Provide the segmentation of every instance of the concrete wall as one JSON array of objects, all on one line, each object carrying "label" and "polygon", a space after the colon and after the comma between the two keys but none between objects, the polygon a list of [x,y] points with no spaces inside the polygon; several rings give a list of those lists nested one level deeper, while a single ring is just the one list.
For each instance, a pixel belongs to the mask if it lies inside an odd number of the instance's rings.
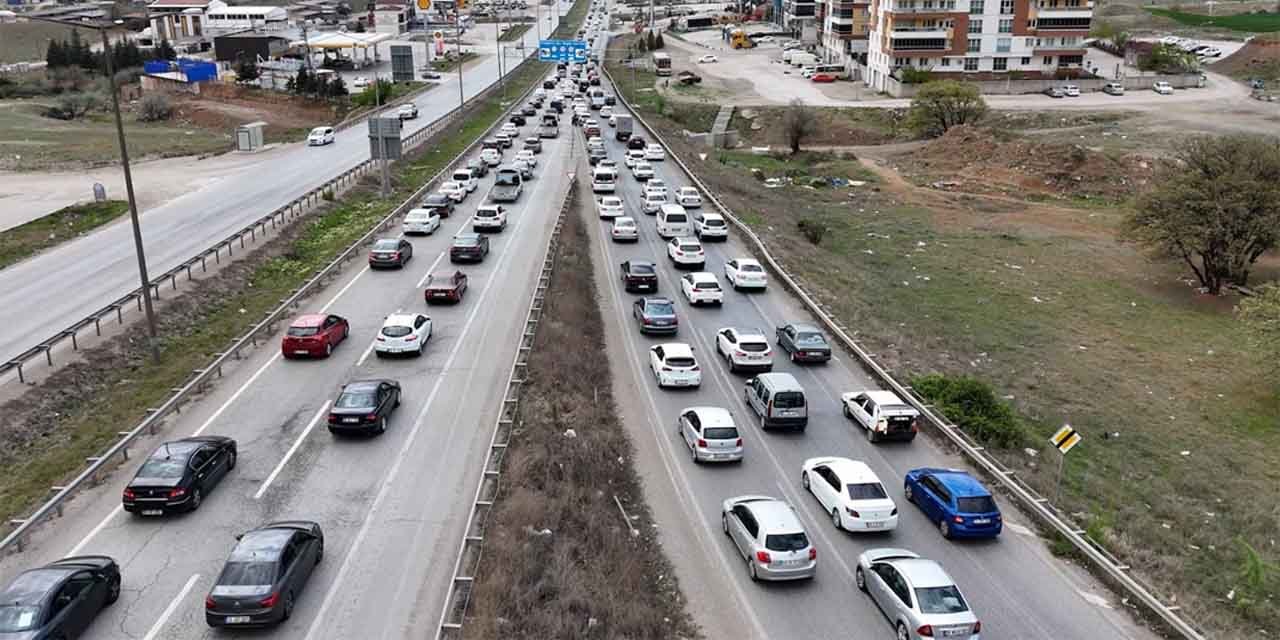
[{"label": "concrete wall", "polygon": [[[1198,87],[1200,79],[1200,73],[1190,74],[1155,74],[1136,76],[1128,76],[1120,80],[1098,79],[1059,80],[1053,79],[990,81],[972,82],[980,86],[981,94],[1028,94],[1039,93],[1051,87],[1073,84],[1079,87],[1082,92],[1100,91],[1104,85],[1110,82],[1121,82],[1127,91],[1151,90],[1153,84],[1158,81],[1169,82],[1175,89]],[[885,92],[894,97],[911,98],[923,84],[904,84],[892,77],[886,77],[885,82]],[[963,80],[962,74],[954,74],[958,80]]]}]

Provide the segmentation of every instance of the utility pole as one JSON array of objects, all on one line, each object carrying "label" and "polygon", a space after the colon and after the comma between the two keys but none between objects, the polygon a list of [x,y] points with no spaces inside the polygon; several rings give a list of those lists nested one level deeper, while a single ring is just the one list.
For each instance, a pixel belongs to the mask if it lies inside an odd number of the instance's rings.
[{"label": "utility pole", "polygon": [[502,95],[501,104],[506,104],[505,78],[504,73],[504,55],[501,37],[502,9],[499,8],[496,15],[497,19],[496,25],[498,64],[499,82]]},{"label": "utility pole", "polygon": [[455,11],[456,49],[458,58],[457,65],[459,92],[459,109],[462,110],[465,106],[465,95],[463,85],[463,54],[461,47],[462,28],[461,26],[459,6],[456,0],[454,6]]},{"label": "utility pole", "polygon": [[535,21],[537,37],[539,44],[542,38],[541,33],[541,16],[540,9],[542,0],[535,0],[535,10],[536,14]]}]

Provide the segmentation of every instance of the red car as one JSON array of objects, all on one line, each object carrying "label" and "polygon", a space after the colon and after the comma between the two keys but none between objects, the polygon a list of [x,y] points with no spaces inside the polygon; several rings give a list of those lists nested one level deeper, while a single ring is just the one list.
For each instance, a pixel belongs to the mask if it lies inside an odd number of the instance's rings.
[{"label": "red car", "polygon": [[836,75],[829,73],[816,73],[811,77],[811,81],[817,83],[834,83],[837,79]]},{"label": "red car", "polygon": [[344,318],[331,314],[305,314],[295,319],[288,329],[282,341],[282,354],[286,359],[301,356],[328,357],[334,348],[349,336],[349,322]]},{"label": "red car", "polygon": [[463,295],[468,285],[468,277],[460,271],[449,273],[445,271],[430,274],[424,292],[425,302],[429,304],[436,302],[452,302],[457,303],[462,301]]}]

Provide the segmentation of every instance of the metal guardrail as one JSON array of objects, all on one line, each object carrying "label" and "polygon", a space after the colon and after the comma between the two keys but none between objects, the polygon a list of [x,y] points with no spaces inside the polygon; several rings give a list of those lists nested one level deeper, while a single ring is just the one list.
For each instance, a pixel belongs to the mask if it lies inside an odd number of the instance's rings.
[{"label": "metal guardrail", "polygon": [[464,529],[453,571],[449,591],[446,596],[435,636],[435,640],[460,640],[471,597],[475,576],[480,563],[488,517],[498,493],[501,470],[518,411],[520,391],[528,373],[528,359],[534,345],[536,333],[555,264],[555,255],[564,221],[579,182],[574,178],[570,183],[558,214],[546,249],[538,282],[527,312],[524,330],[511,368],[503,401],[494,429],[485,463]]},{"label": "metal guardrail", "polygon": [[[67,484],[51,487],[53,495],[26,518],[11,520],[8,524],[16,526],[0,543],[0,555],[10,550],[24,551],[27,533],[52,514],[62,515],[64,502],[83,486],[98,484],[107,467],[116,456],[128,461],[128,446],[144,433],[154,435],[165,418],[174,413],[180,413],[182,404],[191,396],[204,391],[214,379],[222,376],[222,367],[232,360],[239,360],[243,349],[256,347],[263,334],[274,333],[276,324],[305,298],[329,283],[355,254],[415,205],[445,176],[449,174],[457,162],[471,153],[481,144],[485,134],[481,134],[409,197],[395,208],[369,231],[331,261],[256,324],[205,367],[194,371],[193,376],[183,386],[175,388],[171,396],[159,407],[148,409],[146,417],[131,430],[119,432],[120,439],[99,455],[87,458],[88,466]],[[454,117],[463,113],[456,109],[432,125],[437,130],[450,126]],[[495,84],[473,98],[473,102],[486,99],[501,89]],[[513,108],[523,102],[538,84],[534,83],[524,94],[510,102]],[[536,60],[531,58],[511,70],[515,71]],[[501,116],[486,133],[501,126]],[[425,137],[425,133],[414,144],[420,143]],[[132,295],[141,296],[136,290]]]},{"label": "metal guardrail", "polygon": [[[354,167],[235,232],[212,246],[151,280],[150,285],[153,298],[160,299],[162,285],[168,284],[171,291],[178,288],[178,276],[185,273],[187,282],[194,279],[193,270],[197,265],[202,273],[207,272],[207,261],[212,260],[217,264],[221,264],[222,252],[233,257],[236,244],[244,250],[246,237],[252,242],[267,234],[267,227],[274,229],[302,215],[323,202],[326,193],[337,193],[348,187],[376,166],[372,160],[365,160]],[[119,325],[124,323],[123,310],[131,305],[141,311],[143,302],[142,289],[138,287],[55,334],[0,364],[0,377],[16,370],[20,382],[26,383],[24,365],[43,355],[48,366],[54,366],[52,350],[61,343],[71,340],[73,351],[78,351],[78,335],[92,326],[96,336],[102,336],[101,322],[114,315]],[[434,122],[405,138],[403,142],[403,149],[412,149],[429,137],[448,127],[460,112],[460,108],[455,107]],[[468,105],[489,97],[498,85],[494,84],[468,101]],[[535,59],[530,57],[508,71],[507,75],[517,72]]]},{"label": "metal guardrail", "polygon": [[1084,535],[1085,531],[1015,475],[1016,471],[1001,463],[956,425],[933,411],[931,406],[909,386],[901,384],[852,338],[847,328],[834,319],[821,304],[815,301],[772,255],[757,234],[738,218],[696,175],[616,89],[618,85],[606,68],[604,73],[615,89],[618,99],[660,145],[704,195],[734,226],[754,244],[755,250],[778,277],[850,352],[856,356],[867,371],[919,411],[931,425],[990,477],[994,479],[1042,522],[1069,542],[1111,580],[1158,617],[1171,629],[1187,640],[1205,640],[1205,636],[1193,623],[1182,616],[1178,605],[1167,605],[1130,572],[1131,567]]}]

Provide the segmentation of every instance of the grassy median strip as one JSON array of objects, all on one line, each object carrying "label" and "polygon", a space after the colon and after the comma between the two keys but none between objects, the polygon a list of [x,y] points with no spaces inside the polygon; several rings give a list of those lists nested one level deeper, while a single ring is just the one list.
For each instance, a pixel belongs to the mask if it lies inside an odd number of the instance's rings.
[{"label": "grassy median strip", "polygon": [[586,231],[587,208],[575,187],[555,258],[555,265],[521,393],[521,403],[504,464],[501,490],[488,519],[482,560],[472,594],[473,607],[466,633],[477,638],[693,638],[699,634],[684,609],[684,599],[658,539],[632,462],[633,448],[615,406],[608,360],[599,356],[607,350],[591,260],[593,238]]},{"label": "grassy median strip", "polygon": [[0,270],[112,222],[129,211],[125,201],[109,200],[102,202],[85,203],[69,206],[16,227],[0,232]]},{"label": "grassy median strip", "polygon": [[511,42],[520,40],[531,28],[530,24],[521,23],[512,25],[506,28],[498,39],[501,42]]},{"label": "grassy median strip", "polygon": [[[258,248],[217,275],[191,285],[179,295],[163,301],[159,314],[162,343],[160,364],[152,364],[147,354],[144,329],[137,327],[99,347],[82,351],[82,360],[63,367],[42,383],[0,408],[6,417],[0,430],[0,522],[26,514],[49,493],[49,487],[61,483],[83,467],[85,457],[95,455],[117,438],[116,432],[134,426],[150,407],[158,406],[198,368],[205,366],[211,359],[370,228],[496,122],[505,111],[498,94],[470,106],[465,122],[424,142],[392,166],[394,193],[388,198],[377,197],[377,171],[368,175],[362,184]],[[508,77],[509,95],[518,95],[546,75],[547,65],[533,63]]]}]

